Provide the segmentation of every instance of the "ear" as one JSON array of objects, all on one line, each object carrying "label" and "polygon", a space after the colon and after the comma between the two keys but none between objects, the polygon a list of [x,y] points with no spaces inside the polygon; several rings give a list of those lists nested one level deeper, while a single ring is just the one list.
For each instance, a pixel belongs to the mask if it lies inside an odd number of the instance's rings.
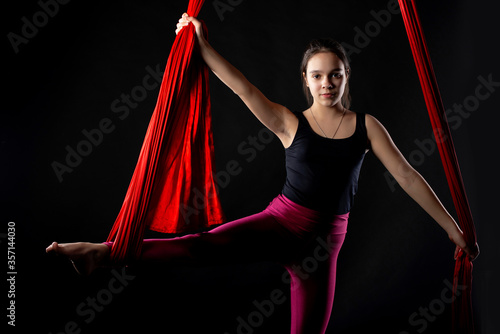
[{"label": "ear", "polygon": [[302,74],[303,76],[304,81],[305,80],[307,88],[308,87],[309,87],[307,79],[306,74],[304,71]]}]

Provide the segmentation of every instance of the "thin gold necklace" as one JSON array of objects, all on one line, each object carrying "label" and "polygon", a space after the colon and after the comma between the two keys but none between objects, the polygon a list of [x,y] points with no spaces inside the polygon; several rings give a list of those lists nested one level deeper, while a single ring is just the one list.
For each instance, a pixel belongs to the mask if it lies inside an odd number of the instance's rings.
[{"label": "thin gold necklace", "polygon": [[312,106],[309,108],[314,119],[318,127],[321,131],[323,133],[324,137],[328,138],[333,139],[337,133],[342,123],[344,116],[346,112],[345,106],[344,108],[343,115],[342,113],[341,119],[337,128],[335,132],[331,138],[326,135],[326,134],[321,127],[317,121],[312,110]]}]

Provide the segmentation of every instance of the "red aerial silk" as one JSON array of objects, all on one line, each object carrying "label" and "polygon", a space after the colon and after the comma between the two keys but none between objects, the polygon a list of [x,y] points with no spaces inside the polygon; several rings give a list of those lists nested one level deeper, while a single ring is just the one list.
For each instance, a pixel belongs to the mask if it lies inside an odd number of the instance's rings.
[{"label": "red aerial silk", "polygon": [[[176,233],[196,230],[223,222],[224,218],[213,177],[213,140],[211,126],[210,99],[208,81],[208,69],[201,57],[194,49],[196,40],[195,28],[191,23],[177,35],[171,50],[166,66],[157,101],[124,202],[107,240],[114,241],[111,253],[112,260],[116,263],[123,263],[140,255],[145,228],[166,233]],[[187,11],[190,16],[198,15],[204,0],[190,0]]]},{"label": "red aerial silk", "polygon": [[[399,3],[422,88],[437,144],[461,228],[467,245],[476,245],[476,233],[459,166],[447,120],[425,39],[414,0],[399,0]],[[474,333],[474,328],[471,297],[472,273],[472,263],[462,250],[456,261],[454,273],[454,301],[452,305],[453,333]],[[461,291],[457,291],[459,286]]]}]

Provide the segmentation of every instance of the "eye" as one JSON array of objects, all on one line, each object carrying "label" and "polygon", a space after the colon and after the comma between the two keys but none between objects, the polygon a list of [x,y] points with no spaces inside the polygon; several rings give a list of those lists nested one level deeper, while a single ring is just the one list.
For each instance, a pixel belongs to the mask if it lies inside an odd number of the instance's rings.
[{"label": "eye", "polygon": [[320,77],[320,75],[318,74],[316,74],[314,75],[313,76],[314,79],[319,79]]},{"label": "eye", "polygon": [[335,78],[341,78],[342,77],[342,73],[333,73],[331,76]]}]

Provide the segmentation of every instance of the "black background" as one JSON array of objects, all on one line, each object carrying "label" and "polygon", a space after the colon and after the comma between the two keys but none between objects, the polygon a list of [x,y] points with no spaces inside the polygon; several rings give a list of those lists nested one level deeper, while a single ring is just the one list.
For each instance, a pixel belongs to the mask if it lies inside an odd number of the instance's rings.
[{"label": "black background", "polygon": [[[142,83],[147,66],[164,68],[173,41],[176,22],[187,7],[187,1],[146,1],[69,2],[60,8],[16,54],[8,38],[9,31],[20,35],[24,16],[30,21],[41,8],[35,0],[4,4],[2,17],[4,36],[3,102],[1,117],[1,219],[4,226],[10,221],[16,222],[16,329],[31,329],[33,333],[60,333],[73,320],[81,333],[140,332],[193,333],[237,333],[238,317],[246,319],[256,309],[252,302],[268,299],[273,289],[289,289],[281,280],[282,269],[270,263],[202,268],[148,267],[128,274],[136,277],[89,322],[77,312],[78,305],[102,291],[113,276],[109,270],[102,270],[87,278],[78,277],[66,260],[45,255],[44,250],[51,241],[104,241],[121,206],[159,90],[153,90],[122,120],[111,110],[111,103]],[[372,114],[384,124],[403,153],[409,159],[420,150],[416,142],[432,138],[432,132],[401,16],[397,14],[361,47],[356,41],[377,12],[387,8],[388,1],[301,1],[219,0],[233,8],[218,14],[214,6],[216,1],[207,0],[199,16],[208,24],[210,43],[270,98],[294,111],[306,109],[298,71],[302,51],[310,38],[330,36],[360,49],[351,54],[353,110]],[[339,258],[335,303],[328,333],[400,332],[449,333],[450,305],[424,327],[410,325],[409,316],[439,299],[452,278],[454,246],[438,225],[397,186],[391,189],[380,162],[370,153],[367,157],[360,177],[360,187],[350,219],[349,232]],[[499,88],[451,130],[475,222],[482,254],[474,263],[473,293],[477,333],[498,333],[498,266],[498,250],[494,245],[499,231],[496,214],[499,185],[496,158]],[[500,81],[498,58],[498,5],[490,1],[445,1],[418,1],[418,6],[445,107],[450,108],[474,95],[480,76]],[[216,168],[223,171],[228,161],[237,160],[242,169],[220,193],[227,219],[234,219],[260,211],[280,192],[284,179],[284,151],[276,138],[252,159],[238,152],[239,144],[249,145],[249,136],[257,136],[263,127],[230,90],[212,75],[211,86]],[[85,138],[81,131],[95,129],[103,118],[111,119],[114,127],[81,163],[59,181],[51,165],[55,161],[64,163],[67,145],[74,147]],[[412,162],[454,216],[453,205],[437,150]],[[287,333],[289,329],[289,303],[281,304],[253,333]],[[1,235],[2,249],[6,250],[5,234]]]}]

